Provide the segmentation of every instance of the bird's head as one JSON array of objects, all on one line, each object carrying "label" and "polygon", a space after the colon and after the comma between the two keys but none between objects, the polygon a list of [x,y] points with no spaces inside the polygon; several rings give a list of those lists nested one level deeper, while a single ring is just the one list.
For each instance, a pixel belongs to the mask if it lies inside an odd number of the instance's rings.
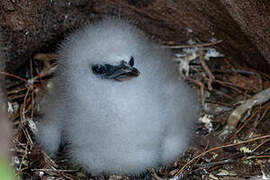
[{"label": "bird's head", "polygon": [[[155,52],[149,49],[152,45],[147,38],[142,32],[127,21],[122,21],[115,19],[106,19],[98,23],[87,26],[76,32],[63,43],[62,51],[60,53],[62,57],[61,60],[66,62],[59,62],[63,64],[69,69],[71,78],[86,78],[90,80],[98,78],[108,81],[124,81],[136,78],[141,78],[146,75],[150,78],[151,75],[155,76],[156,67],[162,67],[154,65],[161,62],[159,61],[153,61],[158,58]],[[105,83],[105,81],[97,81],[101,83]]]}]

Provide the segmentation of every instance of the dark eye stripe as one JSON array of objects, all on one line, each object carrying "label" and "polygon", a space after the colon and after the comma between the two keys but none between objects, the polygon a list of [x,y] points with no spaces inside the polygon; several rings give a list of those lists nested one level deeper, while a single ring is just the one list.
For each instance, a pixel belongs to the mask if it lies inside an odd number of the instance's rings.
[{"label": "dark eye stripe", "polygon": [[105,67],[105,71],[106,75],[110,75],[116,70],[120,67],[117,66],[109,65],[110,64],[105,64],[104,67]]},{"label": "dark eye stripe", "polygon": [[134,65],[134,59],[132,55],[129,62],[129,64],[132,68]]},{"label": "dark eye stripe", "polygon": [[105,67],[102,65],[93,65],[92,67],[92,71],[96,74],[104,74],[105,72]]}]

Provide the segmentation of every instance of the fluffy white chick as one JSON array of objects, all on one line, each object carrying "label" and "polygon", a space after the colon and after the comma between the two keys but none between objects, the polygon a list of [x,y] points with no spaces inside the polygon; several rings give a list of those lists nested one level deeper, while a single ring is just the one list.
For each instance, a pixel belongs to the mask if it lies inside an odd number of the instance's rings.
[{"label": "fluffy white chick", "polygon": [[174,161],[180,153],[184,151],[191,136],[192,125],[197,116],[198,100],[191,88],[179,79],[175,64],[170,61],[168,52],[148,40],[143,33],[127,21],[114,18],[107,18],[96,24],[90,24],[69,36],[63,43],[60,49],[59,67],[57,75],[53,80],[53,86],[45,98],[45,106],[43,110],[43,115],[38,126],[39,132],[38,141],[48,153],[55,154],[61,143],[66,143],[68,154],[71,159],[93,175],[106,174],[117,174],[136,175],[140,174],[150,167],[157,167]]}]

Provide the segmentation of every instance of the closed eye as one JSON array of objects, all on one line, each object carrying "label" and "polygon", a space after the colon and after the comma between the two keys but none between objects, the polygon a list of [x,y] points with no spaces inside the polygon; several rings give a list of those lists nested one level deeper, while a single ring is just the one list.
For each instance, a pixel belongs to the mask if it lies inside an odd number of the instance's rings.
[{"label": "closed eye", "polygon": [[105,72],[105,67],[102,65],[92,65],[92,70],[94,73],[95,74],[104,74]]}]

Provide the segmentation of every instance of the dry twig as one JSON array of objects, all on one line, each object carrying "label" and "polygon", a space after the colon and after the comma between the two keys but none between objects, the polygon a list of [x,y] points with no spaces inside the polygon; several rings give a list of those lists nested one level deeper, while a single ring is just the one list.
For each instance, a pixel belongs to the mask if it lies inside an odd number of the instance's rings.
[{"label": "dry twig", "polygon": [[266,135],[258,137],[257,137],[246,140],[242,142],[231,144],[215,147],[208,150],[198,155],[186,163],[174,176],[177,176],[183,173],[184,170],[192,163],[196,160],[202,157],[208,153],[211,152],[221,149],[229,147],[231,147],[247,143],[263,139],[266,139],[270,138],[270,135]]},{"label": "dry twig", "polygon": [[231,114],[227,121],[227,124],[220,135],[219,134],[219,138],[222,140],[225,140],[233,131],[236,127],[238,123],[244,114],[245,113],[253,107],[257,105],[262,104],[268,101],[269,101],[270,97],[270,88],[269,88],[257,94],[251,98],[247,100],[235,109]]}]

